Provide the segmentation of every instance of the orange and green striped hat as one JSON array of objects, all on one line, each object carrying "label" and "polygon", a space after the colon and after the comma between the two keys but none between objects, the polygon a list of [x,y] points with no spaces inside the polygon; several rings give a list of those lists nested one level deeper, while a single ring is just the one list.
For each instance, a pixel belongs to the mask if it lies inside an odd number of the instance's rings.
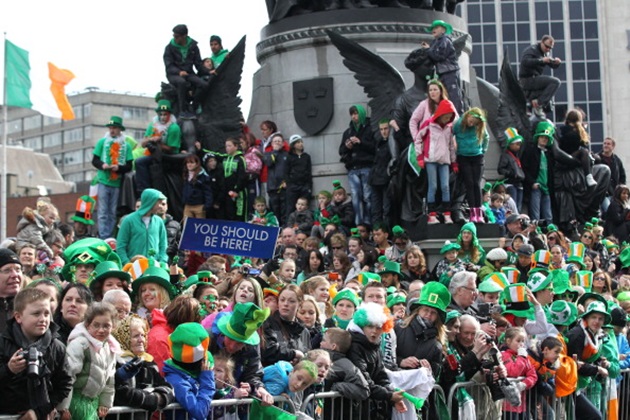
[{"label": "orange and green striped hat", "polygon": [[505,276],[508,282],[508,284],[514,284],[519,283],[520,277],[520,272],[517,268],[513,267],[503,267],[502,266],[501,271]]},{"label": "orange and green striped hat", "polygon": [[486,293],[491,293],[502,292],[509,284],[508,280],[504,274],[499,272],[495,272],[486,276],[480,284],[478,288],[479,292]]},{"label": "orange and green striped hat", "polygon": [[504,132],[506,140],[506,147],[507,147],[511,144],[517,142],[523,142],[523,138],[518,132],[516,128],[510,127],[504,131]]},{"label": "orange and green striped hat", "polygon": [[540,249],[533,254],[530,269],[529,275],[538,272],[542,271],[548,273],[550,262],[551,264],[551,254],[549,251]]},{"label": "orange and green striped hat", "polygon": [[512,284],[504,289],[502,299],[503,314],[511,314],[518,317],[526,318],[531,320],[535,319],[534,309],[527,298],[527,285],[520,283],[516,284]]},{"label": "orange and green striped hat", "polygon": [[177,361],[183,363],[193,363],[205,359],[206,357],[213,358],[208,351],[210,340],[208,333],[201,324],[194,322],[180,324],[168,338],[168,343],[171,353],[172,358]]},{"label": "orange and green striped hat", "polygon": [[585,292],[590,292],[592,289],[593,276],[593,272],[588,270],[581,270],[577,272],[576,281],[577,281],[577,285],[583,288],[584,288]]}]

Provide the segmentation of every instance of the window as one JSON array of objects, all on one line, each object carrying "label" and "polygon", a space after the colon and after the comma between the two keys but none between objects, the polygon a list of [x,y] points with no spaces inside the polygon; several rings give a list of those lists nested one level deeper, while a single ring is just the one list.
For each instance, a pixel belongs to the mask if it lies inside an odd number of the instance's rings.
[{"label": "window", "polygon": [[68,152],[64,153],[64,165],[73,165],[82,164],[84,160],[83,161],[84,153],[83,155],[83,150],[75,150],[77,151]]},{"label": "window", "polygon": [[75,119],[79,119],[78,120],[83,118],[83,107],[82,105],[78,105],[73,107],[73,111],[75,116]]},{"label": "window", "polygon": [[142,120],[148,120],[148,111],[146,108],[132,107],[123,107],[123,119]]},{"label": "window", "polygon": [[68,130],[64,132],[64,144],[69,144],[73,143],[80,142],[83,140],[83,128],[76,128],[74,129]]},{"label": "window", "polygon": [[54,166],[59,167],[63,166],[63,154],[56,154],[50,156],[52,161],[53,161]]},{"label": "window", "polygon": [[40,136],[36,136],[38,137],[33,137],[25,139],[24,140],[23,145],[24,143],[24,147],[33,149],[35,151],[41,151],[42,147],[42,137]]},{"label": "window", "polygon": [[83,172],[79,172],[77,173],[73,173],[64,175],[64,179],[69,182],[75,182],[75,183],[84,181],[85,176]]},{"label": "window", "polygon": [[92,104],[85,104],[83,107],[83,115],[84,117],[88,117],[92,114],[91,113]]},{"label": "window", "polygon": [[17,120],[9,121],[8,124],[8,134],[21,133],[22,131],[22,121],[23,120],[19,119]]},{"label": "window", "polygon": [[42,116],[40,115],[36,115],[24,118],[23,124],[24,126],[24,130],[38,129],[41,128],[42,122]]},{"label": "window", "polygon": [[53,117],[45,116],[44,117],[44,126],[48,126],[53,124],[57,124],[61,123],[61,119]]},{"label": "window", "polygon": [[130,134],[133,138],[139,142],[145,137],[145,130],[141,130],[133,129]]},{"label": "window", "polygon": [[92,137],[92,126],[86,126],[85,128],[84,126],[83,138],[87,140],[90,140]]},{"label": "window", "polygon": [[58,133],[53,133],[44,135],[44,148],[49,148],[54,147],[61,146],[62,136],[61,132],[56,132]]}]

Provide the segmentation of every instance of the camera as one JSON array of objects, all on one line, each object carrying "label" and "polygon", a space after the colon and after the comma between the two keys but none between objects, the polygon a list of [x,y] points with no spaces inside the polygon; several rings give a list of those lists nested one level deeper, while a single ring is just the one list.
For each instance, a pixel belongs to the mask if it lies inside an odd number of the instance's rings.
[{"label": "camera", "polygon": [[22,356],[27,362],[27,378],[39,378],[39,360],[42,355],[36,347],[32,347],[22,352]]},{"label": "camera", "polygon": [[139,357],[137,356],[132,359],[129,362],[133,370],[139,370],[142,364],[142,359]]},{"label": "camera", "polygon": [[522,230],[526,230],[529,226],[530,224],[530,220],[526,218],[524,218],[520,220],[520,225]]}]

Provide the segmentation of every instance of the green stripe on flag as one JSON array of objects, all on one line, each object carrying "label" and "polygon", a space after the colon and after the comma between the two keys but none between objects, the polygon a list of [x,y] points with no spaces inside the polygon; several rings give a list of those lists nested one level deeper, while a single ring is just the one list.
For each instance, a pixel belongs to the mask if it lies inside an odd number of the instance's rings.
[{"label": "green stripe on flag", "polygon": [[255,399],[252,403],[249,415],[249,419],[266,420],[296,420],[297,416],[293,414],[287,412],[274,406],[263,406],[259,401]]},{"label": "green stripe on flag", "polygon": [[415,149],[413,142],[408,148],[408,162],[411,167],[418,177],[419,176],[422,170],[417,161],[417,157]]},{"label": "green stripe on flag", "polygon": [[30,99],[30,92],[32,85],[29,75],[30,70],[29,57],[29,52],[19,47],[5,39],[5,63],[6,85],[6,105],[27,108],[32,108],[33,104]]}]

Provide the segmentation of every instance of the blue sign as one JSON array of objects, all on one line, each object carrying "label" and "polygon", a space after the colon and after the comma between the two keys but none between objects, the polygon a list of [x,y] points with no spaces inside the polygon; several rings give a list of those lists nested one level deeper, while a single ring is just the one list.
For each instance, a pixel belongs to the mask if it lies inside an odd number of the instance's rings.
[{"label": "blue sign", "polygon": [[180,242],[180,249],[191,250],[202,252],[262,258],[267,259],[273,257],[280,228],[262,226],[241,222],[207,219],[187,218],[184,227]]}]

